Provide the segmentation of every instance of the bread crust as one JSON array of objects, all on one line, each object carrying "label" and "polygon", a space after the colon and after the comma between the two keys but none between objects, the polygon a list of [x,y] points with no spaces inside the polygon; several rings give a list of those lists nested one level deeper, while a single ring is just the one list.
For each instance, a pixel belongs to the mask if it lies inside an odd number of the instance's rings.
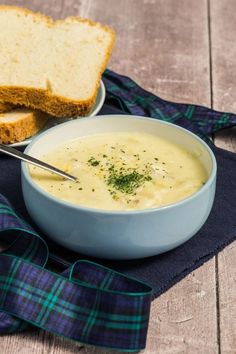
[{"label": "bread crust", "polygon": [[16,108],[14,104],[5,102],[4,101],[0,101],[0,114],[3,113],[8,112],[15,108]]},{"label": "bread crust", "polygon": [[[4,113],[0,115],[0,143],[6,144],[19,142],[24,140],[30,137],[38,132],[44,126],[48,119],[48,115],[40,111],[33,111],[33,110],[25,113],[24,117],[19,118],[19,120],[8,122],[1,122],[1,117],[4,117]],[[13,111],[18,112],[22,109],[20,108]]]},{"label": "bread crust", "polygon": [[112,29],[108,27],[84,18],[71,16],[63,20],[62,19],[54,21],[51,17],[45,15],[38,12],[37,13],[25,8],[21,7],[4,5],[0,5],[0,10],[14,10],[25,15],[33,16],[36,20],[44,21],[50,28],[61,23],[81,22],[85,22],[92,26],[99,26],[107,32],[110,33],[111,39],[107,52],[96,79],[96,88],[94,94],[86,100],[77,100],[54,94],[48,89],[40,89],[28,87],[12,86],[0,86],[0,97],[2,101],[10,102],[15,105],[22,105],[31,108],[40,110],[57,117],[63,117],[84,116],[88,115],[95,103],[100,84],[101,77],[106,67],[114,45],[115,37],[115,33]]}]

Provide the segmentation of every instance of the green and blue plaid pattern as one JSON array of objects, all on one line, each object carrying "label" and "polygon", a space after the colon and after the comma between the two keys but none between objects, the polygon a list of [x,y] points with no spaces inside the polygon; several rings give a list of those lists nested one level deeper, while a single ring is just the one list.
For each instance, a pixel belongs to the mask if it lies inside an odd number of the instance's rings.
[{"label": "green and blue plaid pattern", "polygon": [[202,106],[178,103],[169,102],[143,89],[128,77],[120,75],[110,70],[106,70],[103,76],[103,80],[105,84],[107,92],[106,101],[107,105],[117,108],[127,114],[137,115],[155,118],[179,125],[195,133],[203,139],[209,141],[207,136],[224,128],[228,128],[236,125],[236,115],[230,113],[218,112]]},{"label": "green and blue plaid pattern", "polygon": [[0,193],[0,234],[6,239],[12,238],[12,243],[6,251],[0,254],[0,333],[10,333],[23,330],[30,324],[59,335],[84,343],[126,351],[137,351],[145,347],[150,310],[151,294],[151,288],[143,283],[95,263],[81,260],[75,263],[61,274],[53,273],[45,268],[48,257],[48,249],[44,240],[37,235],[32,228],[16,215],[6,199]]}]

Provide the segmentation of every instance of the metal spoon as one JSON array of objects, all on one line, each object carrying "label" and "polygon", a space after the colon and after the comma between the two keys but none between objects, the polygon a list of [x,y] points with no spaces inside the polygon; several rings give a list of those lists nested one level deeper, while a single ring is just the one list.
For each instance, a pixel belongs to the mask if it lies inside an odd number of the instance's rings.
[{"label": "metal spoon", "polygon": [[64,172],[63,171],[56,168],[35,158],[23,153],[16,149],[2,144],[0,144],[0,152],[10,155],[24,161],[37,166],[44,169],[59,175],[65,178],[76,182],[77,178]]}]

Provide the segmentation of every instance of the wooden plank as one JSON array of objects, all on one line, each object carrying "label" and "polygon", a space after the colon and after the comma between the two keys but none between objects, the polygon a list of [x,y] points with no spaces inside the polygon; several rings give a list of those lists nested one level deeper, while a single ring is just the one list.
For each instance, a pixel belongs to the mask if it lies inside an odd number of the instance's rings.
[{"label": "wooden plank", "polygon": [[235,293],[236,275],[236,241],[222,251],[218,256],[218,272],[219,294],[219,313],[220,333],[220,337],[221,353],[228,354],[232,354],[236,353],[236,297]]},{"label": "wooden plank", "polygon": [[216,334],[215,307],[214,295],[215,289],[215,282],[210,280],[212,276],[214,279],[215,266],[214,262],[210,261],[205,266],[198,269],[192,273],[162,296],[153,303],[151,319],[147,347],[147,353],[187,353],[208,353],[217,353]]},{"label": "wooden plank", "polygon": [[49,353],[50,346],[50,342],[44,341],[45,335],[44,331],[38,331],[30,332],[28,331],[23,333],[3,336],[0,339],[1,352],[5,354],[31,354],[29,353],[36,354],[44,354]]},{"label": "wooden plank", "polygon": [[235,54],[236,52],[235,43],[236,19],[235,0],[220,1],[222,0],[210,0],[211,24],[211,36],[212,58],[212,69],[213,83],[212,87],[213,91],[213,100],[214,108],[220,110],[236,112],[236,101],[235,99],[236,95],[235,89],[236,77],[236,71]]},{"label": "wooden plank", "polygon": [[4,336],[1,336],[0,341],[1,353],[4,354],[51,354],[64,353],[62,354],[71,353],[76,353],[80,352],[84,347],[79,343],[69,340],[47,333],[43,331],[31,331],[27,330],[26,332]]},{"label": "wooden plank", "polygon": [[[32,1],[24,0],[13,0],[15,1],[9,0],[5,0],[3,4],[10,5],[25,7],[33,11],[40,12],[52,17],[55,19],[63,17],[62,15],[63,5],[64,0],[54,0],[46,1],[30,0]],[[73,11],[73,7],[72,6],[71,11]],[[78,1],[74,1],[75,4]]]},{"label": "wooden plank", "polygon": [[[117,39],[114,51],[109,67],[119,72],[130,76],[136,80],[139,84],[164,98],[177,101],[194,102],[199,104],[210,105],[210,83],[207,13],[207,0],[201,0],[167,0],[163,1],[145,0],[101,0],[93,1],[89,0],[31,1],[17,0],[16,4],[21,5],[25,4],[34,10],[39,10],[51,15],[55,18],[70,15],[80,15],[108,24],[116,30]],[[218,353],[216,323],[215,259],[213,259],[191,274],[153,302],[152,307],[147,346],[144,354],[169,353]],[[43,332],[12,336],[4,336],[1,342],[1,348],[4,353],[14,354],[19,352],[18,348],[24,348],[23,354],[47,352],[54,353],[71,353],[79,351],[83,353],[108,353],[112,351],[85,346],[81,348],[74,343]]]},{"label": "wooden plank", "polygon": [[[105,0],[94,1],[90,0],[82,0],[79,14],[110,25],[116,32],[116,43],[109,67],[136,80],[140,85],[164,98],[176,101],[194,102],[208,105],[210,101],[209,72],[207,24],[207,7],[206,0],[194,1],[178,0],[178,3],[174,0],[157,1],[153,0],[131,0],[127,1]],[[70,9],[70,1],[65,2],[64,13],[68,13],[66,8]]]},{"label": "wooden plank", "polygon": [[[227,2],[223,2],[219,0],[211,0],[210,4],[212,57],[213,105],[215,109],[234,112],[236,113],[236,93],[235,89],[236,77],[236,64],[235,59],[236,55],[235,38],[236,23],[235,0],[227,0]],[[236,275],[236,241],[221,252],[218,256],[218,270],[217,274],[219,290],[218,297],[219,311],[220,345],[221,353],[228,354],[236,353],[236,297],[235,293]],[[228,129],[217,134],[215,140],[216,145],[228,150],[236,152],[236,128]]]},{"label": "wooden plank", "polygon": [[226,150],[236,152],[236,127],[228,129],[224,130],[223,130],[217,133],[214,140],[216,145]]}]

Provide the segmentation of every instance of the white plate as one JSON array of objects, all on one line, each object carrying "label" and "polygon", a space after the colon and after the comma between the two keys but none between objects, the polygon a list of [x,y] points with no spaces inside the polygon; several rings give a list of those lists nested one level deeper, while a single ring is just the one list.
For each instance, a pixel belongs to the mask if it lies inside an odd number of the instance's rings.
[{"label": "white plate", "polygon": [[[58,118],[54,117],[56,118],[50,118],[46,124],[43,129],[41,129],[38,133],[31,137],[23,141],[17,143],[11,144],[8,146],[17,147],[27,146],[33,139],[35,137],[44,131],[52,127],[65,122],[76,119],[80,119],[79,118]],[[101,81],[101,82],[96,101],[88,116],[91,117],[95,116],[101,109],[103,105],[105,98],[106,93],[104,84],[102,80]]]}]

